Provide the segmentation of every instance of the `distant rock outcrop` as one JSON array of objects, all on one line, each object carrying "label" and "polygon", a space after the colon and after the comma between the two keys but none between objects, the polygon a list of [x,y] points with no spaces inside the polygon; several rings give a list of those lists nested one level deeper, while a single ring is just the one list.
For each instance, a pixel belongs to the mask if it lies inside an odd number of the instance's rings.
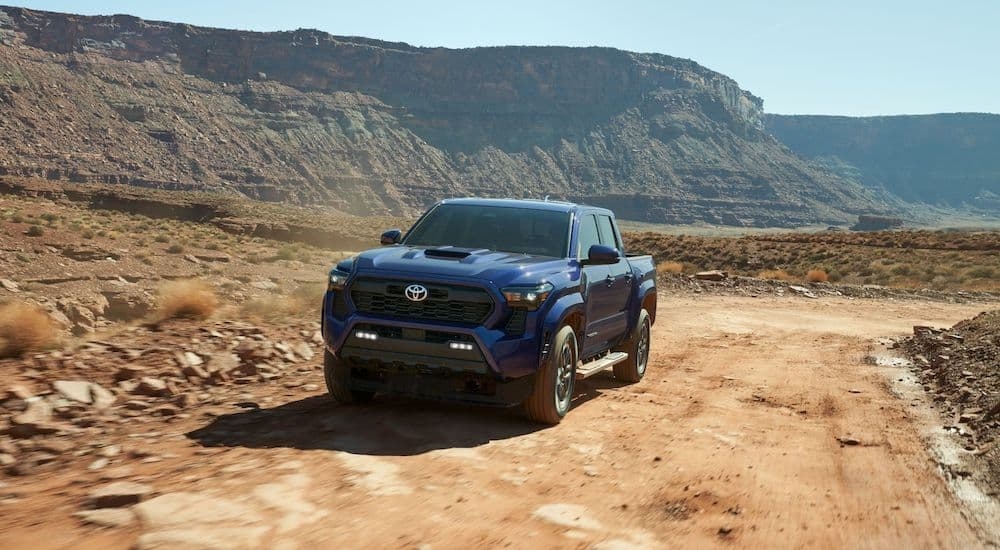
[{"label": "distant rock outcrop", "polygon": [[685,59],[602,48],[518,47],[464,49],[424,48],[306,30],[270,33],[241,32],[146,21],[128,16],[86,17],[6,7],[0,12],[0,174],[86,182],[118,183],[160,188],[237,192],[260,200],[327,204],[349,213],[411,215],[441,197],[469,195],[566,198],[615,207],[622,217],[657,222],[704,222],[750,226],[848,222],[861,213],[894,214],[896,202],[799,158],[762,130],[762,101],[725,76]]},{"label": "distant rock outcrop", "polygon": [[764,115],[767,130],[797,153],[821,163],[845,176],[856,178],[872,188],[882,188],[911,202],[970,207],[1000,215],[1000,114],[955,113],[950,114],[865,117]]}]

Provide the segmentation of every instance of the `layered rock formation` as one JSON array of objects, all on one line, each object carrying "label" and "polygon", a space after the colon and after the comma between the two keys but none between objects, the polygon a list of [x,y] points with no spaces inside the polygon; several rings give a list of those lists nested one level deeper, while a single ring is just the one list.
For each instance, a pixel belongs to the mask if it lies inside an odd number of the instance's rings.
[{"label": "layered rock formation", "polygon": [[129,16],[87,17],[0,7],[0,174],[239,193],[262,200],[331,205],[346,212],[411,215],[441,197],[471,195],[566,198],[616,207],[622,217],[662,223],[695,222],[784,226],[852,221],[860,213],[892,214],[898,203],[799,158],[762,130],[762,102],[728,78],[684,59],[601,48],[512,47],[453,50],[332,36],[313,30],[272,33],[241,32],[145,21]]},{"label": "layered rock formation", "polygon": [[765,115],[767,129],[799,154],[823,163],[849,177],[854,177],[874,188],[882,188],[909,201],[956,206],[965,206],[1000,215],[1000,129],[1000,115],[968,113],[951,114],[863,117]]}]

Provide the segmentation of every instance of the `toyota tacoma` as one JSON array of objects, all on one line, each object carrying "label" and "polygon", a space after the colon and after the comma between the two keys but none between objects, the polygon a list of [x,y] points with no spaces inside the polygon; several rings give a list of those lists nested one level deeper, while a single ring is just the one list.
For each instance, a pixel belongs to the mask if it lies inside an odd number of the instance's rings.
[{"label": "toyota tacoma", "polygon": [[330,395],[341,404],[367,402],[377,393],[510,406],[522,403],[531,421],[557,424],[570,409],[575,381],[611,368],[621,382],[636,383],[644,376],[650,356],[650,330],[656,314],[655,272],[651,256],[627,256],[613,213],[606,209],[554,201],[469,198],[445,200],[433,206],[405,233],[393,229],[381,234],[381,246],[340,262],[330,271],[322,311],[325,379]]}]

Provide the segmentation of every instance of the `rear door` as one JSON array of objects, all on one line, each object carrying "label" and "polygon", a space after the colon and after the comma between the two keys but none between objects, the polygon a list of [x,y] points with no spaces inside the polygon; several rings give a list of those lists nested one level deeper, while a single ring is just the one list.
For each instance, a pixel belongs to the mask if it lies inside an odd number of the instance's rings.
[{"label": "rear door", "polygon": [[[598,353],[611,346],[608,335],[612,333],[608,325],[615,322],[613,318],[616,308],[616,300],[613,285],[608,284],[614,280],[610,265],[589,265],[582,268],[586,319],[585,336],[581,345],[581,356],[584,357]],[[581,260],[586,260],[591,245],[602,244],[598,220],[596,214],[586,214],[581,217],[578,236],[577,257]]]},{"label": "rear door", "polygon": [[628,305],[631,294],[632,274],[628,263],[625,259],[622,244],[619,240],[618,234],[614,229],[613,222],[610,216],[606,214],[598,214],[596,217],[600,234],[601,244],[618,250],[620,259],[617,263],[608,266],[609,273],[606,279],[607,285],[607,304],[606,321],[602,329],[609,333],[605,336],[605,340],[613,344],[627,331],[628,320]]}]

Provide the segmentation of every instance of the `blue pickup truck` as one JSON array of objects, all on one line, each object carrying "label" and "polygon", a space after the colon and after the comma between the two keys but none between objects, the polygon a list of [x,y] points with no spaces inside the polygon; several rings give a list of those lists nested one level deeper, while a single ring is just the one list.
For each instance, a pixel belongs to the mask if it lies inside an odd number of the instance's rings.
[{"label": "blue pickup truck", "polygon": [[575,381],[610,368],[621,382],[636,383],[643,377],[649,360],[650,332],[656,313],[655,272],[651,256],[626,256],[613,213],[606,209],[560,202],[500,199],[447,199],[431,207],[404,236],[400,229],[383,232],[381,246],[340,262],[330,272],[322,313],[322,331],[325,341],[325,378],[330,395],[339,403],[365,403],[378,393],[511,406],[522,403],[531,421],[557,424],[570,409]]}]

